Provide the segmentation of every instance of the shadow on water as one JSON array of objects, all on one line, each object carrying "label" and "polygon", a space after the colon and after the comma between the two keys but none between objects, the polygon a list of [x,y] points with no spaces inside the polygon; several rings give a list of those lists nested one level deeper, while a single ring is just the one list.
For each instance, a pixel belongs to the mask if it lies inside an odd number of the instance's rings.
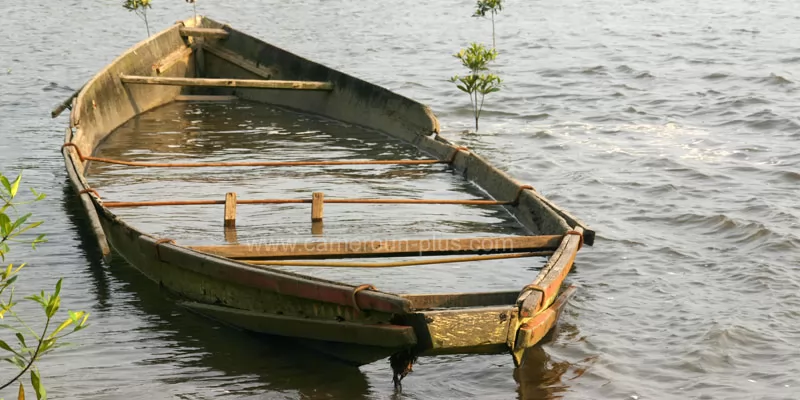
[{"label": "shadow on water", "polygon": [[[63,205],[75,233],[80,239],[80,247],[89,262],[89,274],[93,280],[98,309],[109,309],[113,294],[111,281],[117,281],[123,284],[113,290],[123,290],[135,298],[133,305],[149,316],[154,316],[159,319],[148,328],[157,340],[172,342],[170,347],[186,353],[192,353],[193,357],[171,357],[167,362],[175,364],[175,368],[208,369],[221,372],[232,380],[238,377],[255,381],[258,391],[298,391],[301,396],[315,398],[365,398],[369,393],[369,385],[365,375],[358,369],[328,358],[322,354],[301,347],[289,339],[244,332],[215,322],[192,313],[176,304],[151,281],[134,269],[121,257],[115,254],[109,265],[105,264],[79,199],[66,181],[64,187]],[[252,393],[254,389],[252,383],[245,391]]]}]

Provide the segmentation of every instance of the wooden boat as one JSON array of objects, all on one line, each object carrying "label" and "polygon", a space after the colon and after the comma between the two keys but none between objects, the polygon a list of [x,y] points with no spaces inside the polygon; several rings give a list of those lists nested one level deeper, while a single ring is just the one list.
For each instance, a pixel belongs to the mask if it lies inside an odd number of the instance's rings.
[{"label": "wooden boat", "polygon": [[[54,118],[68,107],[71,111],[62,152],[71,184],[79,196],[105,257],[113,251],[196,312],[242,329],[265,334],[290,337],[357,366],[389,357],[396,384],[407,374],[416,357],[452,353],[509,353],[518,367],[524,350],[537,344],[555,325],[575,287],[561,288],[582,244],[593,245],[595,231],[527,185],[521,184],[477,154],[440,136],[439,123],[429,107],[380,87],[290,53],[206,17],[182,21],[134,46],[89,80],[78,92],[52,112]],[[221,162],[212,165],[233,168],[240,166],[314,166],[360,164],[443,164],[483,190],[491,199],[475,200],[325,198],[319,192],[306,199],[237,199],[235,193],[227,193],[225,200],[168,200],[145,202],[110,201],[101,197],[102,189],[89,186],[86,173],[89,163],[112,163],[133,167],[192,168],[209,164],[185,163],[158,164],[102,158],[93,155],[102,141],[121,125],[141,114],[173,102],[236,99],[291,109],[349,123],[411,144],[431,158],[420,160],[337,160]],[[466,204],[500,208],[511,214],[530,235],[441,239],[320,242],[318,246],[251,246],[236,244],[197,246],[139,231],[113,212],[119,207],[154,207],[162,205],[224,204],[225,226],[234,226],[236,204],[296,203],[311,204],[311,225],[323,218],[322,205],[339,203],[424,204]],[[336,282],[280,269],[299,260],[317,259],[311,265],[346,267],[382,267],[458,261],[479,263],[489,259],[528,256],[546,257],[546,264],[532,279],[506,291],[472,293],[398,294],[381,291],[369,284]],[[338,263],[329,259],[410,256],[420,257],[413,262]]]}]

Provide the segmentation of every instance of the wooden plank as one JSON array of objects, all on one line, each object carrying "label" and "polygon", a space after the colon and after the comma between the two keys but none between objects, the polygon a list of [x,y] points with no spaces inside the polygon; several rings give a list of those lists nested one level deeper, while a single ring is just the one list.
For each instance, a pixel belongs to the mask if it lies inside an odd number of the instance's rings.
[{"label": "wooden plank", "polygon": [[324,202],[324,193],[320,192],[313,192],[312,195],[311,218],[311,222],[320,222],[323,220]]},{"label": "wooden plank", "polygon": [[388,256],[477,254],[529,252],[552,250],[557,248],[563,236],[559,235],[545,235],[541,236],[514,236],[443,239],[374,240],[370,241],[289,243],[281,244],[263,244],[208,246],[188,246],[191,250],[236,259],[252,259],[319,258],[338,258]]},{"label": "wooden plank", "polygon": [[[533,283],[543,289],[544,293],[540,291],[529,289],[523,291],[517,301],[520,308],[520,318],[532,317],[549,306],[554,300],[564,280],[571,269],[580,244],[580,236],[572,234],[565,236],[558,248],[548,262],[542,269]],[[577,226],[576,231],[582,233],[583,229]]]},{"label": "wooden plank", "polygon": [[236,219],[236,192],[230,192],[226,193],[224,209],[224,227],[229,228],[235,227]]},{"label": "wooden plank", "polygon": [[246,58],[229,50],[220,47],[205,45],[204,44],[203,49],[215,56],[239,67],[255,75],[265,79],[270,79],[278,75],[277,71],[273,69],[258,65]]},{"label": "wooden plank", "polygon": [[382,347],[398,347],[413,346],[416,342],[416,336],[412,327],[406,326],[383,324],[364,324],[333,320],[329,321],[310,318],[301,318],[269,314],[193,302],[182,302],[181,305],[188,307],[194,311],[225,323],[254,332],[299,338],[330,341]]},{"label": "wooden plank", "polygon": [[436,258],[432,259],[428,258],[410,260],[406,261],[382,262],[365,262],[361,263],[355,262],[311,261],[307,260],[252,260],[240,259],[240,261],[255,265],[278,266],[317,267],[367,268],[389,268],[411,266],[452,263],[477,262],[491,260],[530,257],[541,257],[551,255],[553,252],[508,253],[484,255],[475,255],[458,257]]},{"label": "wooden plank", "polygon": [[179,30],[180,34],[185,37],[194,37],[213,38],[218,39],[222,38],[226,38],[229,36],[229,32],[223,29],[213,28],[182,27]]},{"label": "wooden plank", "polygon": [[175,101],[182,101],[186,102],[195,101],[199,102],[206,101],[233,101],[238,99],[238,96],[228,95],[180,95],[175,98]]},{"label": "wooden plank", "polygon": [[466,307],[481,307],[503,305],[513,305],[519,295],[519,291],[505,291],[503,292],[461,293],[439,294],[401,294],[400,296],[411,301],[413,309],[418,310],[441,308]]},{"label": "wooden plank", "polygon": [[[430,341],[430,348],[424,351],[426,355],[455,353],[488,352],[507,348],[507,341],[508,329],[517,309],[513,305],[504,307],[489,307],[455,310],[431,311],[421,312]],[[418,340],[422,343],[424,339],[421,336]]]},{"label": "wooden plank", "polygon": [[182,77],[164,77],[121,75],[120,78],[121,82],[127,84],[142,84],[184,86],[211,87],[232,87],[251,88],[274,89],[309,90],[319,90],[328,91],[333,90],[333,84],[329,82],[303,81],[269,80],[237,79],[192,78]]},{"label": "wooden plank", "polygon": [[159,75],[163,73],[179,62],[188,62],[188,57],[193,53],[193,49],[191,47],[187,47],[178,50],[172,53],[158,62],[157,64],[153,65],[153,71]]}]

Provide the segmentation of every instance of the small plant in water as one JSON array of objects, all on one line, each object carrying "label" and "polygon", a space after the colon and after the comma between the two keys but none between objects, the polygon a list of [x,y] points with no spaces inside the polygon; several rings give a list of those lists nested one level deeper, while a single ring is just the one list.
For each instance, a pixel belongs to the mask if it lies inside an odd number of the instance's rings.
[{"label": "small plant in water", "polygon": [[196,0],[186,0],[187,3],[191,3],[193,8],[194,18],[195,22],[197,19],[196,4]]},{"label": "small plant in water", "polygon": [[476,10],[472,17],[485,17],[488,12],[491,16],[492,26],[492,46],[494,50],[496,48],[495,31],[495,15],[502,10],[502,0],[478,0],[476,6]]},{"label": "small plant in water", "polygon": [[453,56],[461,60],[463,66],[469,69],[470,73],[462,77],[458,75],[453,76],[450,81],[456,83],[458,89],[469,95],[475,119],[475,128],[477,132],[479,128],[479,118],[483,107],[485,95],[499,91],[502,80],[495,74],[488,72],[488,64],[496,58],[497,54],[496,49],[487,49],[483,44],[473,43],[468,47],[458,52]]},{"label": "small plant in water", "polygon": [[125,0],[123,4],[124,8],[137,14],[141,18],[142,18],[146,26],[148,38],[150,35],[149,26],[147,18],[147,9],[151,7],[151,0]]}]

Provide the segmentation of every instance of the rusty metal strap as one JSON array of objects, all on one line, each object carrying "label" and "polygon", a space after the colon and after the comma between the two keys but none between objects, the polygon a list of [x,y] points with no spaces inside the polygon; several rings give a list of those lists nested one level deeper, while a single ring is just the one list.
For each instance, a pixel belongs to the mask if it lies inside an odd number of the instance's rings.
[{"label": "rusty metal strap", "polygon": [[524,190],[536,190],[530,185],[521,185],[519,188],[515,198],[511,204],[515,206],[519,204],[519,201]]},{"label": "rusty metal strap", "polygon": [[536,284],[528,284],[522,288],[521,293],[520,291],[521,294],[529,290],[533,291],[537,291],[541,293],[541,295],[542,295],[536,310],[534,311],[538,311],[544,307],[544,303],[546,300],[546,294],[545,289],[540,286]]},{"label": "rusty metal strap", "polygon": [[92,193],[93,194],[98,198],[102,198],[101,197],[97,191],[95,189],[91,188],[85,188],[87,189],[80,190],[79,193],[80,194]]},{"label": "rusty metal strap", "polygon": [[578,249],[579,251],[582,247],[584,242],[584,237],[582,233],[578,231],[574,230],[570,230],[565,233],[567,234],[574,235],[578,235],[579,237],[579,244]]},{"label": "rusty metal strap", "polygon": [[61,149],[64,149],[66,147],[73,147],[75,150],[78,156],[81,161],[84,161],[85,159],[80,150],[78,146],[74,143],[70,142],[71,143],[66,143],[61,146]]},{"label": "rusty metal strap", "polygon": [[160,245],[164,243],[167,243],[175,245],[176,244],[175,240],[167,238],[160,238],[162,239],[157,239],[155,242],[157,257],[161,262],[162,260],[160,254]]},{"label": "rusty metal strap", "polygon": [[460,146],[456,148],[455,148],[451,156],[447,161],[448,164],[452,164],[454,162],[455,158],[461,150],[468,152],[471,151],[465,146]]},{"label": "rusty metal strap", "polygon": [[377,291],[377,290],[373,285],[369,284],[363,284],[353,289],[352,295],[352,304],[354,308],[360,312],[363,310],[358,306],[356,297],[357,293],[363,290],[370,290]]}]

